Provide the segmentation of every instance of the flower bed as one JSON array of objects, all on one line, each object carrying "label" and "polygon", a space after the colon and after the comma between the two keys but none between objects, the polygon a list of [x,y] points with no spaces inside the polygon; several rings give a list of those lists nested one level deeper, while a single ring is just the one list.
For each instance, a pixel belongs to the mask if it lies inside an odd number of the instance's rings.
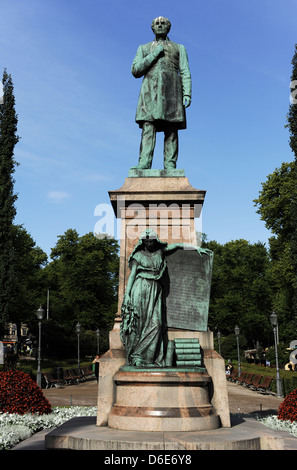
[{"label": "flower bed", "polygon": [[271,415],[264,418],[257,418],[259,422],[260,422],[265,425],[271,429],[278,431],[285,431],[290,433],[296,437],[297,437],[297,422],[292,422],[289,420],[280,420],[277,415]]},{"label": "flower bed", "polygon": [[292,422],[292,423],[297,421],[297,389],[295,389],[295,390],[285,397],[284,401],[281,404],[278,411],[278,415],[277,416],[279,420],[288,421]]},{"label": "flower bed", "polygon": [[86,416],[96,416],[97,412],[97,407],[58,407],[52,408],[49,402],[44,396],[40,387],[31,379],[29,375],[21,371],[10,371],[0,372],[0,450],[11,448],[21,441],[28,438],[33,434],[44,429],[52,429],[61,425],[73,417]]},{"label": "flower bed", "polygon": [[21,415],[14,413],[0,413],[0,450],[9,449],[16,445],[19,442],[30,437],[33,434],[44,429],[53,429],[61,425],[73,417],[86,416],[96,416],[97,412],[97,407],[92,407],[74,406],[69,408],[63,407],[54,407],[51,413],[42,415],[29,413]]},{"label": "flower bed", "polygon": [[261,423],[274,430],[279,431],[284,431],[288,432],[297,437],[297,389],[296,389],[286,396],[282,403],[280,404],[277,415],[271,415],[264,418],[259,417],[257,418]]},{"label": "flower bed", "polygon": [[39,414],[41,415],[51,413],[51,406],[47,399],[45,398],[41,389],[30,377],[29,375],[21,371],[15,370],[9,370],[4,372],[0,372],[0,412],[5,413],[21,414],[30,413]]}]

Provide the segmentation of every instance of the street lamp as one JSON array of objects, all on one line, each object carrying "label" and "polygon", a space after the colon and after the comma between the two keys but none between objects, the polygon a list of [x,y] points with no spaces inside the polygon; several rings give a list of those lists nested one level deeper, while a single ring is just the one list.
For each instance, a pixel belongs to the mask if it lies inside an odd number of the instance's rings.
[{"label": "street lamp", "polygon": [[80,372],[80,338],[81,324],[78,322],[76,325],[76,329],[78,341],[78,369]]},{"label": "street lamp", "polygon": [[273,312],[270,316],[270,320],[273,330],[274,334],[275,348],[276,370],[276,385],[277,395],[278,397],[282,397],[282,388],[280,375],[278,361],[277,339],[277,328],[278,324],[277,320],[277,316],[275,312]]},{"label": "street lamp", "polygon": [[235,332],[237,343],[238,362],[238,375],[242,374],[241,373],[241,364],[240,360],[239,343],[239,334],[240,330],[238,326],[238,324],[237,326],[236,324],[234,332],[235,330]]},{"label": "street lamp", "polygon": [[219,353],[221,356],[221,332],[219,331],[218,330],[217,334],[219,349]]},{"label": "street lamp", "polygon": [[39,320],[38,325],[39,329],[39,333],[38,352],[38,364],[36,377],[36,381],[38,386],[41,387],[41,323],[45,312],[41,305],[37,311],[36,310],[37,319]]},{"label": "street lamp", "polygon": [[99,357],[99,339],[100,331],[98,327],[96,331],[97,341],[97,353]]}]

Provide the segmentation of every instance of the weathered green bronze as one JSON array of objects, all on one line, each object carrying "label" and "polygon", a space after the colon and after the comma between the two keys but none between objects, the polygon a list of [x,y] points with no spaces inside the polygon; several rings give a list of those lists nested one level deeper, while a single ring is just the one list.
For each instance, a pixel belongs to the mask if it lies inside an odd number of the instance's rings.
[{"label": "weathered green bronze", "polygon": [[152,29],[155,35],[155,41],[139,46],[132,67],[132,75],[137,78],[144,76],[141,88],[136,114],[136,121],[142,129],[142,133],[138,166],[131,168],[146,169],[151,169],[156,139],[156,132],[164,131],[164,169],[175,169],[178,156],[178,129],[186,129],[186,121],[185,108],[191,104],[191,78],[185,46],[170,41],[167,35],[171,27],[170,21],[163,17],[159,17],[152,21]]},{"label": "weathered green bronze", "polygon": [[196,250],[188,250],[177,250],[171,253],[166,256],[168,276],[168,292],[165,293],[166,303],[166,318],[168,327],[196,331],[207,331],[208,327],[208,316],[211,285],[213,257],[211,252],[208,256],[200,256]]},{"label": "weathered green bronze", "polygon": [[155,177],[159,178],[174,177],[185,177],[185,173],[184,169],[143,169],[131,168],[128,173],[128,177],[147,178]]},{"label": "weathered green bronze", "polygon": [[175,345],[176,363],[177,367],[187,366],[191,367],[196,366],[202,367],[202,357],[199,339],[195,338],[176,338],[174,341]]},{"label": "weathered green bronze", "polygon": [[160,240],[155,232],[150,229],[146,229],[139,239],[138,243],[131,254],[128,263],[131,270],[126,289],[122,306],[121,338],[126,350],[126,366],[147,367],[166,367],[167,328],[166,315],[166,304],[163,292],[168,292],[167,266],[166,257],[172,252],[181,248],[190,247],[201,255],[212,256],[212,251],[180,243],[174,244],[169,244]]}]

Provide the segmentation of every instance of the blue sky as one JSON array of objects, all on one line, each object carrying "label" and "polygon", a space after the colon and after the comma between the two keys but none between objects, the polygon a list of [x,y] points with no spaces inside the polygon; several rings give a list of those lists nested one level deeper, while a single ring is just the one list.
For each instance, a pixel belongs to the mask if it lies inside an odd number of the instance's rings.
[{"label": "blue sky", "polygon": [[[15,150],[15,158],[20,164],[15,173],[15,190],[18,194],[16,223],[23,224],[39,246],[48,253],[67,229],[74,228],[82,235],[93,231],[98,218],[93,212],[98,205],[109,204],[108,191],[122,187],[130,166],[137,164],[140,139],[140,130],[134,120],[141,80],[132,76],[131,67],[138,45],[152,40],[151,21],[159,15],[168,17],[172,24],[170,39],[185,46],[188,53],[193,89],[192,103],[187,112],[188,129],[180,132],[179,168],[183,168],[193,187],[207,191],[203,210],[202,229],[210,239],[222,243],[243,238],[253,243],[258,241],[267,242],[269,235],[252,202],[259,194],[262,182],[284,161],[291,161],[293,157],[288,143],[289,133],[284,127],[289,106],[291,63],[297,37],[296,27],[297,3],[293,0],[209,0],[159,1],[119,0],[2,0],[0,19],[0,65],[12,75],[15,90],[16,108],[19,117],[18,134],[22,137]],[[158,136],[153,168],[162,168],[162,135]]]}]

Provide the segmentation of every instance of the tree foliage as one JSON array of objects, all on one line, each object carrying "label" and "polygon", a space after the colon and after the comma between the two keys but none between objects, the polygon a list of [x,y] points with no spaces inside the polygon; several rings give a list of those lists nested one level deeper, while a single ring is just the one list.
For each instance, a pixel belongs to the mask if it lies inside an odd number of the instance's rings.
[{"label": "tree foliage", "polygon": [[[116,240],[103,237],[98,239],[92,232],[80,237],[76,229],[69,229],[62,235],[58,236],[58,240],[51,252],[51,262],[47,264],[42,273],[43,292],[50,291],[50,305],[49,320],[44,322],[43,330],[44,334],[44,351],[47,357],[67,357],[76,355],[77,348],[75,326],[78,320],[82,326],[81,335],[81,354],[96,354],[96,329],[100,328],[100,351],[108,349],[108,332],[112,328],[117,307],[119,257],[118,256],[118,244]],[[36,329],[36,322],[32,321],[32,330]]]},{"label": "tree foliage", "polygon": [[17,164],[14,157],[14,148],[18,141],[17,130],[18,119],[15,109],[14,89],[11,77],[4,69],[2,82],[3,86],[3,101],[0,105],[0,336],[4,333],[6,323],[10,321],[19,324],[23,321],[28,320],[36,308],[36,303],[42,287],[42,268],[47,260],[47,256],[40,248],[35,246],[34,240],[22,226],[13,224],[16,214],[15,204],[17,196],[14,192],[14,174]]},{"label": "tree foliage", "polygon": [[274,294],[272,303],[272,307],[282,319],[282,323],[292,320],[293,311],[294,285],[296,281],[296,273],[293,263],[291,245],[292,235],[293,231],[291,206],[292,196],[296,190],[295,173],[295,162],[290,163],[283,163],[281,167],[268,176],[267,181],[262,184],[262,190],[255,202],[258,207],[257,211],[265,222],[266,227],[274,234],[269,240],[271,262],[270,271],[270,276]]},{"label": "tree foliage", "polygon": [[[289,143],[293,153],[296,159],[297,155],[297,111],[296,104],[293,100],[289,107],[289,110],[287,116],[287,120],[288,124],[286,126],[289,130]],[[294,85],[294,89],[297,79],[297,43],[295,46],[295,51],[291,62],[292,66],[291,82],[295,82]]]},{"label": "tree foliage", "polygon": [[273,173],[268,175],[266,182],[262,183],[262,190],[259,195],[259,197],[254,201],[257,207],[258,205],[257,213],[261,215],[261,220],[265,221],[266,226],[276,237],[280,237],[284,242],[287,241],[291,234],[293,227],[291,217],[291,202],[293,193],[296,189],[295,172],[295,162],[284,162],[279,169],[276,169]]},{"label": "tree foliage", "polygon": [[14,183],[13,174],[15,170],[16,164],[14,157],[14,148],[20,138],[17,135],[17,127],[18,119],[15,110],[15,101],[11,76],[4,70],[2,82],[3,86],[3,102],[0,106],[0,333],[3,333],[5,322],[9,319],[11,312],[11,298],[13,294],[15,279],[16,264],[15,253],[13,243],[13,221],[16,215],[15,202],[17,197],[14,193]]},{"label": "tree foliage", "polygon": [[69,229],[62,235],[58,237],[58,241],[51,253],[52,262],[45,269],[45,274],[50,291],[51,305],[51,317],[57,321],[67,329],[73,329],[78,320],[85,329],[107,328],[112,326],[114,317],[117,307],[118,263],[118,243],[113,239],[103,238],[99,239],[92,232],[80,237],[75,229]]},{"label": "tree foliage", "polygon": [[269,326],[269,315],[271,307],[271,292],[268,274],[269,258],[265,245],[261,243],[251,244],[247,241],[242,239],[229,242],[223,246],[215,241],[204,242],[203,246],[211,249],[214,253],[213,271],[209,315],[209,326],[212,331],[220,330],[223,335],[233,334],[236,323],[240,328],[241,334],[246,337],[248,347],[255,347],[257,341],[266,344]]},{"label": "tree foliage", "polygon": [[[289,332],[290,327],[296,326],[297,306],[297,105],[293,100],[289,108],[286,127],[289,131],[289,143],[295,158],[292,162],[285,162],[271,174],[267,176],[267,181],[262,184],[262,190],[255,202],[262,220],[264,220],[267,228],[272,231],[273,236],[269,239],[271,262],[271,278],[274,291],[273,308],[280,317],[280,327]],[[293,69],[291,79],[293,81],[297,80],[297,44],[292,61]]]},{"label": "tree foliage", "polygon": [[[290,211],[290,217],[291,215],[290,224],[291,231],[290,238],[290,248],[295,279],[292,284],[293,292],[292,308],[295,316],[297,316],[297,108],[296,97],[289,107],[289,111],[287,117],[289,133],[290,136],[289,141],[290,146],[294,155],[294,166],[292,170],[293,190],[291,194]],[[297,43],[295,46],[295,52],[292,59],[292,70],[291,81],[297,84]]]},{"label": "tree foliage", "polygon": [[42,300],[42,296],[44,288],[43,269],[47,263],[47,256],[45,252],[38,247],[30,234],[21,225],[13,225],[12,232],[12,242],[14,249],[14,254],[16,265],[14,276],[14,287],[10,301],[10,307],[11,311],[9,320],[15,323],[19,324],[25,320],[29,321],[36,318],[36,310]]}]

